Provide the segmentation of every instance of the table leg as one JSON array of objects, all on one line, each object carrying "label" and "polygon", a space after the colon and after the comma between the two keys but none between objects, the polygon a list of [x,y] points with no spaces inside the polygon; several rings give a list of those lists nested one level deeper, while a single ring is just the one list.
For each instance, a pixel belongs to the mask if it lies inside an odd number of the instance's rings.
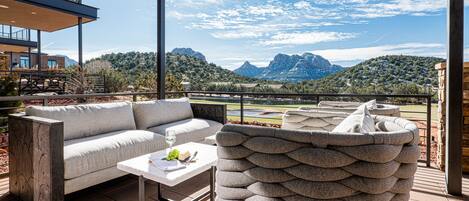
[{"label": "table leg", "polygon": [[214,201],[215,199],[215,181],[216,167],[214,166],[213,165],[210,171],[210,201]]},{"label": "table leg", "polygon": [[156,192],[156,196],[154,197],[156,197],[158,201],[169,201],[169,200],[162,197],[161,185],[160,183],[156,183],[157,187]]},{"label": "table leg", "polygon": [[139,176],[139,201],[145,201],[145,178],[143,176]]}]

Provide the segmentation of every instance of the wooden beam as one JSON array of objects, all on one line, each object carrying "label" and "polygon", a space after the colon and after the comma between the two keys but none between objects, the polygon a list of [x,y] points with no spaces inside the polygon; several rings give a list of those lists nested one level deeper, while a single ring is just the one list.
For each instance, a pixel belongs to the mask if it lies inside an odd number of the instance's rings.
[{"label": "wooden beam", "polygon": [[461,195],[462,191],[462,165],[461,161],[462,151],[463,112],[463,77],[464,41],[464,0],[448,0],[448,34],[447,73],[447,86],[446,125],[446,189],[449,194],[456,195]]},{"label": "wooden beam", "polygon": [[165,99],[165,80],[166,74],[165,70],[166,66],[165,41],[165,0],[158,0],[157,5],[157,91],[158,93],[157,98],[160,99]]},{"label": "wooden beam", "polygon": [[64,201],[64,173],[63,148],[64,144],[63,135],[63,122],[35,117],[29,117],[15,114],[9,116],[8,126],[10,130],[9,137],[9,162],[10,166],[9,181],[9,187],[10,193],[24,201]]}]

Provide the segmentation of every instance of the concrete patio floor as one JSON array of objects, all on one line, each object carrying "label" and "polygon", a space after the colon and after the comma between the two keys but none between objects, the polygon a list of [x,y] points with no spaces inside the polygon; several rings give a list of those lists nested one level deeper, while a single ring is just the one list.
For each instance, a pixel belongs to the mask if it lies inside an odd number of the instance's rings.
[{"label": "concrete patio floor", "polygon": [[[411,201],[454,201],[465,200],[469,201],[469,175],[464,177],[463,184],[463,189],[465,196],[459,197],[450,196],[446,194],[444,184],[445,182],[444,173],[436,169],[420,166],[415,177],[414,187],[411,193]],[[138,187],[137,178],[133,176],[126,176],[76,193],[66,196],[66,201],[137,201]],[[191,200],[209,190],[209,173],[206,172],[188,181],[171,188],[164,186],[162,188],[163,197],[173,200]],[[0,201],[15,201],[8,193],[8,178],[0,179]],[[155,194],[156,185],[149,183],[147,187],[148,196],[147,201],[156,201]],[[204,201],[209,199],[205,198]]]}]

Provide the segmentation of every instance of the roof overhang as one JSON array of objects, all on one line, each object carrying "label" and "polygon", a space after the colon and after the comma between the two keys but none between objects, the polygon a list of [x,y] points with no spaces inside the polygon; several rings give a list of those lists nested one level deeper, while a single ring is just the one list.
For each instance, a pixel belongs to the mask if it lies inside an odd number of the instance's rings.
[{"label": "roof overhang", "polygon": [[4,0],[0,2],[0,24],[5,24],[25,28],[51,32],[71,27],[78,25],[78,17],[82,17],[82,22],[85,23],[93,21],[97,19],[97,8],[92,7],[67,0]]},{"label": "roof overhang", "polygon": [[33,49],[37,48],[38,45],[37,42],[33,41],[13,40],[15,39],[0,38],[0,52],[23,52],[28,51],[28,48],[32,48]]}]

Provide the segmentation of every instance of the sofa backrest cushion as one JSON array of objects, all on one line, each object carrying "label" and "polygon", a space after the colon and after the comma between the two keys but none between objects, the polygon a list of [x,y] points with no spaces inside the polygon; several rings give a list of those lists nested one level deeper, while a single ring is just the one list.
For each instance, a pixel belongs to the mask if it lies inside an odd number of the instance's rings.
[{"label": "sofa backrest cushion", "polygon": [[32,106],[26,108],[26,115],[35,116],[57,120],[64,122],[64,140],[68,140],[92,136],[115,131],[136,129],[131,102],[121,102],[119,103],[92,104],[69,106]]},{"label": "sofa backrest cushion", "polygon": [[146,129],[168,123],[179,121],[181,120],[193,118],[193,112],[189,100],[186,98],[179,99],[175,99],[159,100],[151,101],[137,102],[133,103],[134,117],[135,115],[136,125],[138,129]]}]

